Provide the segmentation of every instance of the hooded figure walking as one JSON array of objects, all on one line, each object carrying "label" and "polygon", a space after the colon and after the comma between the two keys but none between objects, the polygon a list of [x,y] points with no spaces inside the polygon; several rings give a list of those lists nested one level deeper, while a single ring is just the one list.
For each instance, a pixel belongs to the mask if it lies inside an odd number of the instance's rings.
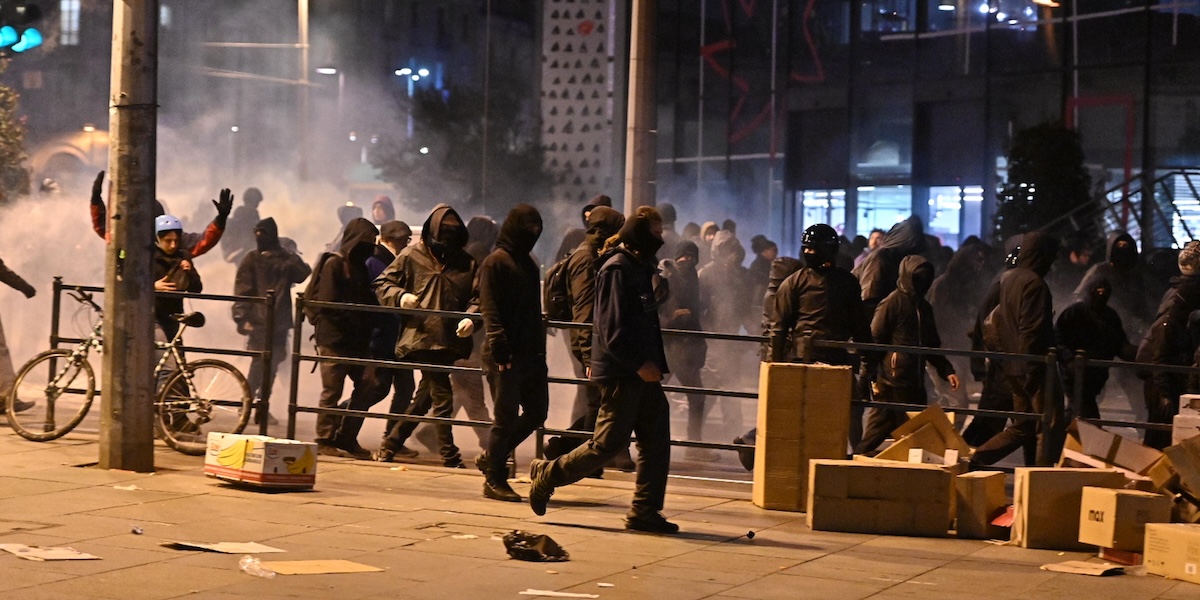
[{"label": "hooded figure walking", "polygon": [[[473,284],[476,270],[475,261],[464,249],[469,240],[466,226],[456,211],[447,205],[439,204],[425,221],[421,234],[421,244],[411,245],[400,252],[392,263],[372,284],[381,305],[451,311],[472,311],[476,308]],[[474,322],[469,317],[456,320],[439,316],[405,315],[394,354],[401,360],[439,365],[449,365],[470,355]],[[432,408],[433,416],[448,418],[453,416],[453,391],[448,373],[421,369],[422,387],[427,393],[418,392],[405,414],[424,415]],[[418,425],[417,421],[402,420],[392,428],[374,458],[381,462],[391,462]],[[451,425],[439,423],[435,426],[444,467],[460,468],[464,466],[460,452],[454,442]]]},{"label": "hooded figure walking", "polygon": [[[1090,419],[1100,419],[1098,399],[1109,378],[1109,367],[1088,367],[1084,370],[1081,387],[1076,384],[1077,370],[1068,362],[1077,353],[1084,353],[1087,359],[1110,361],[1117,357],[1129,361],[1134,360],[1137,348],[1130,343],[1119,314],[1107,304],[1112,295],[1112,285],[1104,276],[1095,276],[1086,286],[1090,291],[1087,298],[1068,306],[1057,319],[1055,327],[1064,361],[1065,391],[1073,406],[1078,411],[1074,416]],[[1077,386],[1082,391],[1078,398],[1074,397]]]},{"label": "hooded figure walking", "polygon": [[[1058,241],[1042,233],[1030,233],[1023,236],[1016,267],[1004,273],[1000,280],[998,306],[988,315],[992,326],[984,325],[983,337],[997,340],[997,350],[1001,352],[1043,356],[1055,349],[1055,340],[1051,292],[1044,279],[1057,257]],[[1037,443],[1036,463],[1040,466],[1049,466],[1059,453],[1065,429],[1061,389],[1056,385],[1047,388],[1047,365],[1042,361],[1026,363],[1020,360],[1008,360],[1001,366],[1013,399],[1013,410],[1032,414],[1028,417],[1013,419],[1007,428],[977,448],[971,459],[972,465],[992,465],[1035,438]]]},{"label": "hooded figure walking", "polygon": [[[941,348],[941,343],[931,304],[924,298],[934,280],[934,266],[921,256],[911,255],[901,260],[897,289],[889,294],[879,305],[872,319],[871,332],[876,343],[931,348]],[[939,377],[948,382],[952,389],[958,390],[960,383],[952,365],[944,355],[926,355],[892,351],[885,353],[877,368],[873,387],[876,401],[909,404],[925,404],[927,400],[924,383],[926,363],[935,369]],[[872,452],[886,439],[891,432],[908,420],[904,409],[893,409],[873,407],[868,410],[862,439],[856,447],[854,452],[861,454]]]},{"label": "hooded figure walking", "polygon": [[508,485],[506,460],[511,453],[546,421],[549,404],[546,357],[546,333],[541,311],[540,268],[530,255],[543,230],[542,218],[536,208],[526,204],[519,204],[510,211],[501,228],[495,249],[484,259],[478,271],[477,284],[484,329],[483,363],[494,404],[494,416],[487,449],[478,462],[485,476],[483,491],[485,497],[503,501],[521,502],[522,498]]},{"label": "hooded figure walking", "polygon": [[636,432],[638,448],[636,486],[625,524],[628,529],[658,533],[676,533],[680,528],[662,517],[670,459],[670,410],[661,383],[667,368],[653,282],[657,267],[655,254],[662,245],[662,219],[653,207],[641,207],[622,227],[616,239],[619,243],[601,256],[602,265],[596,277],[590,380],[601,387],[601,406],[592,440],[554,461],[534,460],[530,467],[531,486],[529,502],[534,514],[543,515],[555,488],[573,483],[599,470],[607,461],[628,447],[632,433]]}]

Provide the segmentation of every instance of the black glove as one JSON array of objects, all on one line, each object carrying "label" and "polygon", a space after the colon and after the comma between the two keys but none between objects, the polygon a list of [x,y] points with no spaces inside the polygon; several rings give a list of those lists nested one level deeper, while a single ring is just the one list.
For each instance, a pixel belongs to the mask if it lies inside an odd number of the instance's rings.
[{"label": "black glove", "polygon": [[21,290],[27,299],[32,298],[37,294],[36,289],[31,286],[27,286]]},{"label": "black glove", "polygon": [[105,175],[105,171],[100,171],[95,180],[93,185],[91,199],[91,204],[103,204],[102,193],[103,183]]},{"label": "black glove", "polygon": [[234,196],[228,188],[220,190],[220,200],[214,200],[212,201],[217,211],[217,220],[219,225],[224,226],[226,220],[232,209]]}]

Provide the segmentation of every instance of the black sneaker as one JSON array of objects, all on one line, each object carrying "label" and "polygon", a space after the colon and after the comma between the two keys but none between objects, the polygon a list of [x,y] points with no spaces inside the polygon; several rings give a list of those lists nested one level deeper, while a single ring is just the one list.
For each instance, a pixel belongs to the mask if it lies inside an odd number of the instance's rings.
[{"label": "black sneaker", "polygon": [[[475,467],[486,477],[488,476],[490,470],[488,462],[488,458],[486,452],[483,452],[475,457],[474,462]],[[485,485],[485,496],[487,492]]]},{"label": "black sneaker", "polygon": [[550,461],[533,459],[530,464],[530,475],[531,485],[529,497],[529,504],[535,514],[541,516],[546,513],[547,504],[554,491],[554,487],[549,480]]},{"label": "black sneaker", "polygon": [[466,469],[466,464],[460,459],[455,460],[447,461],[443,463],[443,467],[454,469]]},{"label": "black sneaker", "polygon": [[330,443],[326,442],[317,442],[319,455],[329,456],[344,457],[345,455],[344,451]]},{"label": "black sneaker", "polygon": [[371,460],[373,457],[372,453],[364,448],[356,442],[346,442],[338,445],[337,447],[352,458],[360,460]]},{"label": "black sneaker", "polygon": [[25,401],[18,399],[13,399],[13,413],[20,413],[28,410],[34,407],[36,403],[32,401]]},{"label": "black sneaker", "polygon": [[395,457],[406,458],[415,458],[419,456],[419,452],[415,450],[411,449],[404,445],[401,445],[400,447],[392,452]]},{"label": "black sneaker", "polygon": [[649,514],[628,516],[625,520],[625,527],[630,530],[662,534],[674,534],[679,532],[679,526],[666,520],[659,512],[654,512]]},{"label": "black sneaker", "polygon": [[[739,461],[747,471],[754,471],[755,453],[755,448],[750,448],[748,449],[738,449],[737,452]],[[733,444],[747,444],[746,440],[739,436],[733,440]]]},{"label": "black sneaker", "polygon": [[523,498],[517,493],[512,488],[506,481],[498,482],[494,483],[485,481],[483,488],[483,495],[488,498],[509,502],[522,502]]}]

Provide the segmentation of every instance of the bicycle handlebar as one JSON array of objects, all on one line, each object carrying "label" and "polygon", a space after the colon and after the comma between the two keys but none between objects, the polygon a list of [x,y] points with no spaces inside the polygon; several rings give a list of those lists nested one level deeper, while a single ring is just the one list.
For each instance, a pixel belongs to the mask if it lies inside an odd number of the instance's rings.
[{"label": "bicycle handlebar", "polygon": [[71,290],[67,294],[80,303],[88,305],[98,312],[103,313],[102,307],[95,303],[93,299],[93,295],[83,291],[80,287],[76,287]]}]

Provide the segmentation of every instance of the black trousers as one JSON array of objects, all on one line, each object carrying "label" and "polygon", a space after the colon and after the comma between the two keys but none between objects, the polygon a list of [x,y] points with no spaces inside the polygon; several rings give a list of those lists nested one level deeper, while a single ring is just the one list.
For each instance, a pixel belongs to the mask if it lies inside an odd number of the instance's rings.
[{"label": "black trousers", "polygon": [[[981,465],[990,465],[1000,461],[1019,448],[1036,443],[1035,465],[1040,466],[1051,466],[1060,454],[1065,434],[1062,396],[1058,389],[1046,389],[1046,367],[1042,365],[1032,366],[1022,375],[1005,375],[1013,400],[1013,411],[1032,413],[1030,417],[1013,419],[1007,428],[977,448],[971,462]],[[1043,424],[1043,415],[1048,403],[1051,414],[1049,428]]]},{"label": "black trousers", "polygon": [[[405,414],[422,416],[432,411],[432,416],[448,418],[453,417],[453,395],[449,372],[437,372],[421,369],[422,383]],[[434,426],[439,445],[439,452],[445,465],[453,466],[462,462],[461,453],[453,441],[452,425],[439,423]],[[420,422],[402,419],[391,429],[380,447],[393,451],[403,446]],[[413,362],[450,365],[454,362],[442,353],[422,351],[409,354],[404,359]]]},{"label": "black trousers", "polygon": [[[908,421],[906,409],[894,409],[875,407],[871,407],[866,410],[866,423],[861,441],[854,449],[854,453],[863,454],[874,452],[882,442],[888,438],[891,432]],[[874,401],[908,404],[927,404],[927,397],[924,389],[907,387],[902,388],[878,384],[880,392],[874,396]]]},{"label": "black trousers", "polygon": [[[1148,421],[1152,423],[1171,423],[1174,415],[1178,413],[1180,396],[1186,384],[1183,376],[1176,374],[1159,374],[1147,379],[1144,384],[1144,399],[1148,414]],[[1146,430],[1144,436],[1144,445],[1161,450],[1171,445],[1171,431]]]},{"label": "black trousers", "polygon": [[[687,393],[688,415],[687,434],[690,441],[702,441],[703,426],[706,420],[707,413],[706,406],[706,396],[702,394]],[[681,386],[689,387],[703,387],[700,368],[685,368],[671,367],[675,370],[670,374],[677,378]]]},{"label": "black trousers", "polygon": [[[1009,411],[1013,410],[1013,396],[1004,378],[1001,366],[996,361],[988,361],[983,382],[983,387],[978,407],[980,409]],[[965,441],[972,446],[981,446],[1004,430],[1007,419],[1003,417],[975,416],[962,434]]]},{"label": "black trousers", "polygon": [[494,402],[494,416],[487,447],[489,476],[494,484],[505,481],[508,470],[506,464],[507,457],[534,432],[543,425],[547,417],[549,400],[545,355],[523,361],[515,360],[512,366],[504,371],[489,371],[486,376]]},{"label": "black trousers", "polygon": [[644,381],[635,376],[601,381],[601,405],[592,439],[569,453],[551,462],[549,473],[550,483],[556,487],[571,484],[599,470],[612,458],[627,449],[631,436],[636,433],[638,452],[636,483],[630,515],[639,516],[662,511],[670,463],[670,436],[669,405],[660,383]]},{"label": "black trousers", "polygon": [[[319,367],[322,383],[322,391],[318,401],[321,408],[334,408],[339,406],[344,391],[345,381],[348,377],[353,385],[349,406],[354,407],[367,405],[371,394],[371,383],[364,377],[365,369],[359,366],[322,362]],[[343,417],[339,415],[322,414],[317,417],[316,430],[316,438],[318,442],[332,444],[343,439],[342,433]],[[339,357],[344,355],[328,347],[318,346],[317,353],[322,356]]]},{"label": "black trousers", "polygon": [[[368,411],[391,393],[392,397],[388,412],[392,414],[402,414],[407,410],[412,400],[415,389],[414,379],[412,371],[407,369],[391,369],[375,367],[365,367],[364,378],[368,385],[368,393],[353,397],[344,407],[353,410]],[[346,440],[356,440],[364,423],[364,417],[344,417],[339,435]],[[389,432],[398,420],[389,420],[385,432]]]}]

